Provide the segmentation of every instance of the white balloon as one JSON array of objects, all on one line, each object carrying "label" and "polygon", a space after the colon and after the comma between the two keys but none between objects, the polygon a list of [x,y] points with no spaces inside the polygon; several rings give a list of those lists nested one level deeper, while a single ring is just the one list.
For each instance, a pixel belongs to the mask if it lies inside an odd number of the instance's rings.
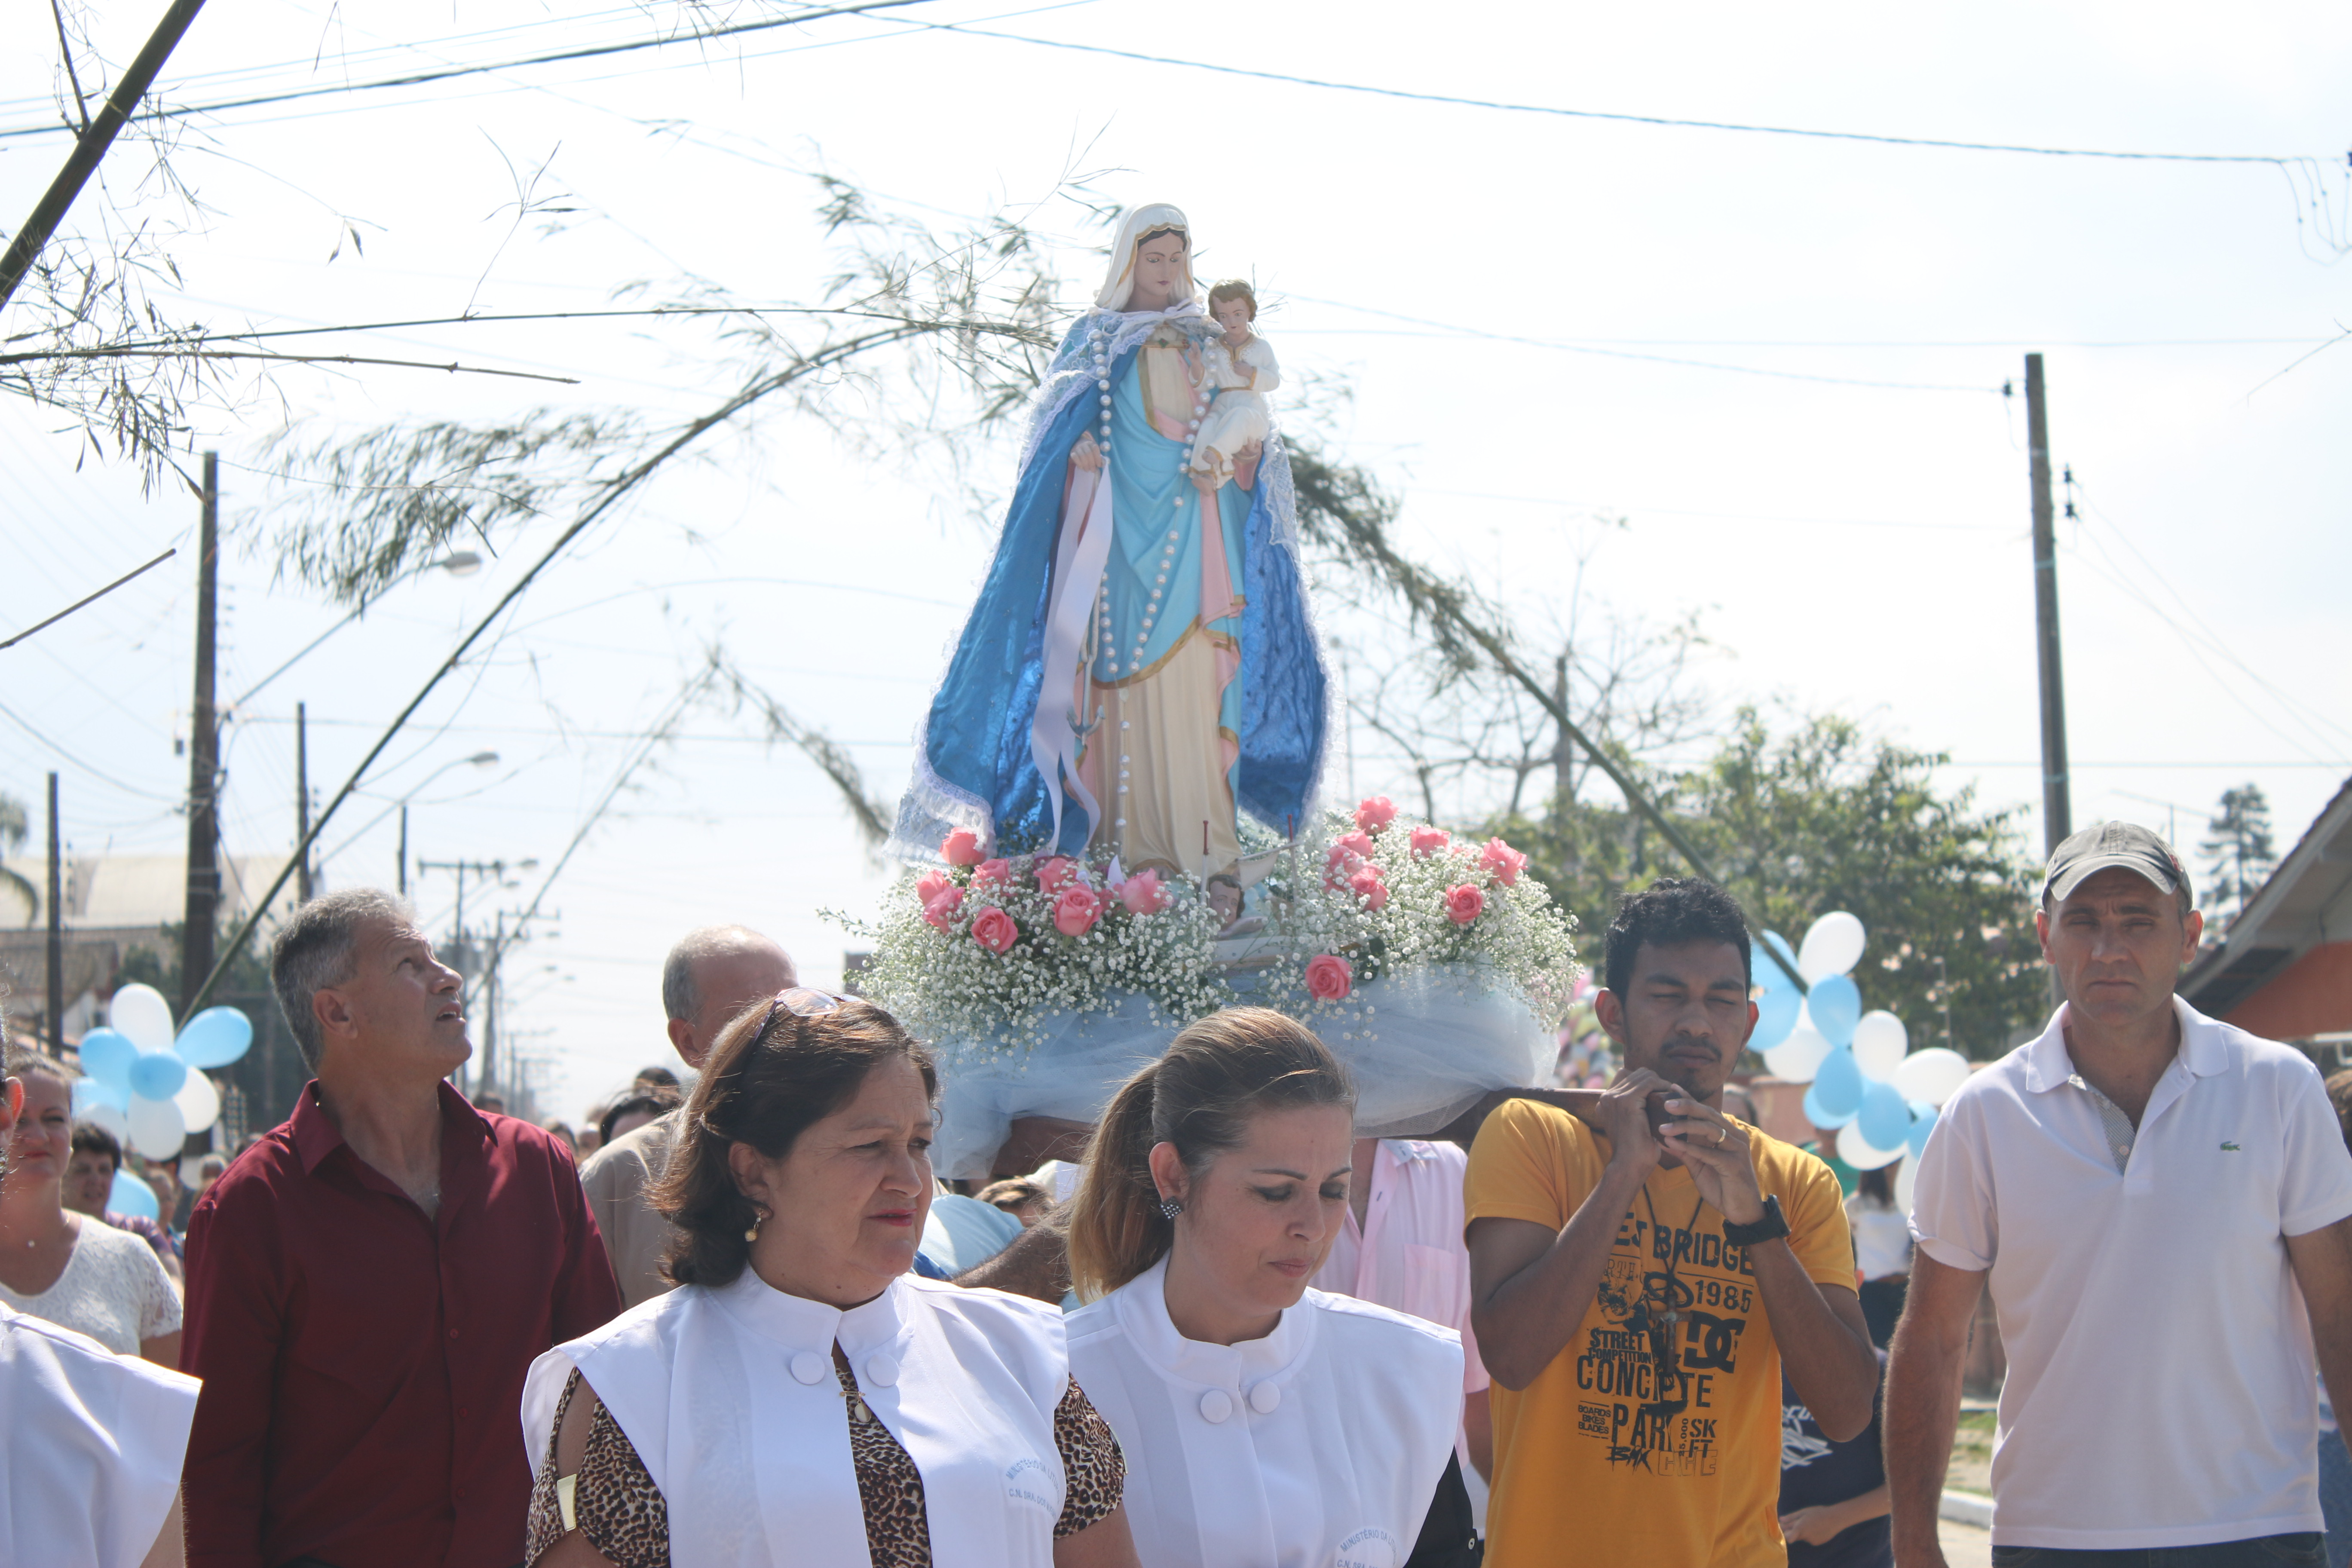
[{"label": "white balloon", "polygon": [[103,1130],[117,1139],[119,1143],[130,1138],[130,1124],[126,1113],[110,1102],[99,1101],[89,1105],[79,1115],[78,1119]]},{"label": "white balloon", "polygon": [[187,1133],[179,1106],[172,1100],[152,1100],[135,1097],[128,1121],[129,1137],[134,1151],[150,1159],[178,1159]]},{"label": "white balloon", "polygon": [[185,1131],[190,1134],[201,1132],[211,1127],[219,1115],[221,1105],[217,1089],[206,1073],[191,1068],[182,1088],[173,1100],[183,1115]]},{"label": "white balloon", "polygon": [[1809,985],[1833,975],[1846,974],[1862,959],[1865,943],[1864,928],[1857,917],[1847,911],[1833,911],[1821,916],[1805,933],[1798,955],[1800,972]]},{"label": "white balloon", "polygon": [[139,982],[118,987],[109,1005],[109,1026],[128,1037],[143,1051],[169,1050],[176,1035],[171,1005],[158,990]]},{"label": "white balloon", "polygon": [[1912,1212],[1915,1186],[1919,1163],[1917,1159],[1906,1155],[1895,1177],[1893,1185],[1895,1201],[1897,1211],[1907,1216]]},{"label": "white balloon", "polygon": [[1896,1068],[1891,1080],[1906,1100],[1922,1101],[1940,1108],[1971,1076],[1969,1062],[1954,1049],[1937,1047],[1909,1053]]},{"label": "white balloon", "polygon": [[1901,1146],[1891,1152],[1880,1150],[1863,1140],[1857,1121],[1849,1123],[1840,1130],[1836,1142],[1836,1154],[1849,1166],[1858,1171],[1877,1169],[1892,1164],[1908,1152]]},{"label": "white balloon", "polygon": [[1885,1010],[1875,1010],[1864,1014],[1857,1023],[1852,1045],[1860,1069],[1866,1079],[1884,1081],[1890,1080],[1907,1052],[1907,1031],[1899,1017]]},{"label": "white balloon", "polygon": [[1768,1070],[1773,1077],[1790,1082],[1804,1083],[1812,1081],[1821,1064],[1832,1048],[1831,1041],[1810,1025],[1801,1022],[1782,1043],[1766,1050],[1763,1055]]}]

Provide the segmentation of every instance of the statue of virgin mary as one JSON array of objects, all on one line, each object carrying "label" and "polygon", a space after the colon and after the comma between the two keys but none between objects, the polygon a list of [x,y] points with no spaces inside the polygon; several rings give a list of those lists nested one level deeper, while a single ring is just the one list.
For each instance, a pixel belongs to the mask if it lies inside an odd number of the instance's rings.
[{"label": "statue of virgin mary", "polygon": [[1096,304],[1070,328],[1038,395],[1000,543],[923,727],[891,847],[909,858],[928,858],[954,828],[972,829],[989,854],[1116,852],[1129,869],[1155,867],[1199,877],[1231,867],[1238,855],[1237,810],[1284,834],[1304,822],[1320,770],[1328,685],[1297,564],[1293,484],[1278,432],[1230,479],[1210,489],[1185,467],[1192,437],[1216,394],[1203,352],[1218,330],[1195,296],[1191,228],[1180,208],[1158,203],[1125,214]]}]

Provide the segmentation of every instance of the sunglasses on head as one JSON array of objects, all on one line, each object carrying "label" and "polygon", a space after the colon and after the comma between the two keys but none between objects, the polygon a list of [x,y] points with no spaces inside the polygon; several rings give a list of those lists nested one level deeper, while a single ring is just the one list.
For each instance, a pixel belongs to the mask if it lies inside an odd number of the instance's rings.
[{"label": "sunglasses on head", "polygon": [[794,986],[778,993],[772,1000],[758,1033],[763,1035],[773,1021],[779,1008],[784,1008],[800,1016],[813,1017],[837,1011],[845,998],[812,988]]}]

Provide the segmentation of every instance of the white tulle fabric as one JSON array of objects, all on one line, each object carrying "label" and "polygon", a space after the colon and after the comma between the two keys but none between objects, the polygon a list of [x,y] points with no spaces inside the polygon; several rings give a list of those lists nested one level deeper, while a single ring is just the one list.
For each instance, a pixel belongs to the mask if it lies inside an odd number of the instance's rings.
[{"label": "white tulle fabric", "polygon": [[[1349,1011],[1367,1017],[1315,1021],[1317,1032],[1349,1068],[1358,1084],[1357,1130],[1360,1136],[1423,1135],[1444,1126],[1488,1091],[1543,1084],[1557,1050],[1555,1039],[1524,1005],[1497,992],[1473,968],[1442,968],[1412,980],[1370,982],[1349,998]],[[1154,1020],[1143,998],[1128,995],[1110,1013],[1062,1014],[1046,1022],[1045,1041],[1028,1052],[1005,1052],[990,1041],[951,1040],[937,1044],[941,1079],[940,1116],[931,1153],[935,1172],[950,1179],[986,1177],[1015,1117],[1039,1116],[1095,1122],[1121,1082],[1165,1051],[1176,1030]]]}]

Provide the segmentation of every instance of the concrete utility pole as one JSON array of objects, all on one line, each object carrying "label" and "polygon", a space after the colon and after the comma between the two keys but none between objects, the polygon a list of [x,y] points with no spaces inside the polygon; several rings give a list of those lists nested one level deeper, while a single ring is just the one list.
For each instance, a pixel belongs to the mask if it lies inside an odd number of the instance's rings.
[{"label": "concrete utility pole", "polygon": [[513,863],[501,861],[432,861],[420,858],[415,864],[418,873],[445,870],[454,872],[457,880],[451,946],[446,960],[470,982],[480,974],[485,1003],[481,1056],[476,1075],[475,1098],[495,1090],[496,1050],[495,992],[498,963],[505,946],[512,940],[505,931],[503,910],[499,913],[485,963],[472,965],[477,973],[468,973],[463,914],[466,876],[470,871],[478,879],[488,878],[494,889],[502,884],[508,869],[531,869],[538,864],[534,858]]},{"label": "concrete utility pole", "polygon": [[2031,475],[2046,851],[2053,851],[2071,832],[2070,775],[2064,713],[2055,561],[2054,516],[2042,356],[2032,353],[2024,357]]},{"label": "concrete utility pole", "polygon": [[183,939],[181,1003],[183,1018],[196,989],[214,966],[219,884],[217,852],[218,758],[215,689],[216,637],[218,481],[216,451],[204,453],[188,818],[189,826]]},{"label": "concrete utility pole", "polygon": [[51,1055],[61,1055],[64,995],[62,923],[63,892],[58,802],[58,774],[53,771],[47,774],[47,1047]]},{"label": "concrete utility pole", "polygon": [[310,802],[307,768],[307,704],[297,702],[298,865],[298,899],[306,905],[312,899],[314,891],[310,850],[311,833],[310,818]]}]

